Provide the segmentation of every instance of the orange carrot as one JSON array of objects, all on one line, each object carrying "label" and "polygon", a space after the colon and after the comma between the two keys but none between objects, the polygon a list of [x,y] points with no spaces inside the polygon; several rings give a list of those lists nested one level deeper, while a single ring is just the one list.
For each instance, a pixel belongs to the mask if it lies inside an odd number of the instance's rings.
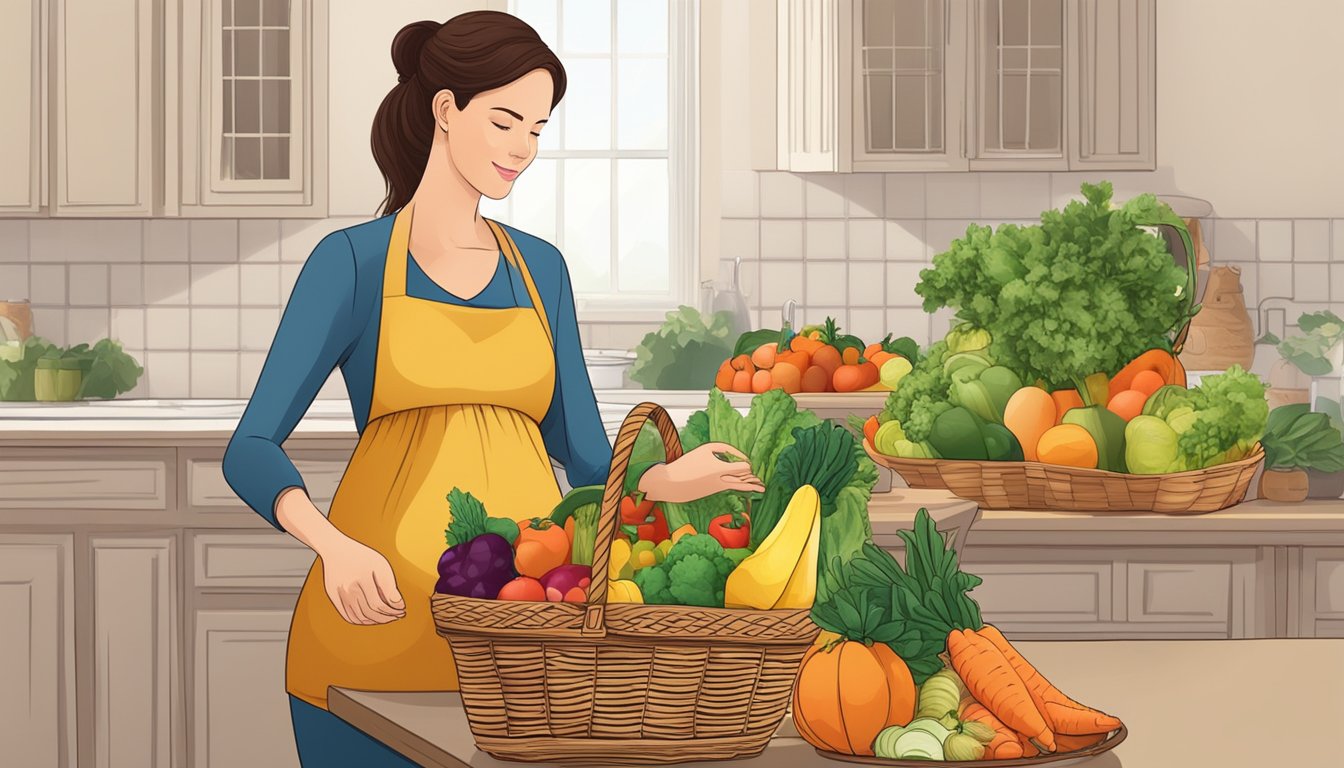
[{"label": "orange carrot", "polygon": [[947,644],[954,668],[973,696],[1010,728],[1031,738],[1042,751],[1051,752],[1055,750],[1054,737],[1042,714],[1036,707],[1026,686],[997,646],[986,638],[967,630],[954,630],[949,633]]},{"label": "orange carrot", "polygon": [[1056,737],[1057,746],[1060,752],[1070,752],[1082,750],[1095,745],[1101,742],[1105,738],[1105,734],[1070,735],[1066,734],[1057,734]]},{"label": "orange carrot", "polygon": [[1117,718],[1074,701],[1053,685],[1022,656],[993,625],[986,624],[976,633],[995,646],[1023,682],[1039,712],[1043,714],[1051,729],[1058,733],[1076,736],[1107,733],[1120,727],[1121,721]]},{"label": "orange carrot", "polygon": [[963,699],[958,717],[962,720],[979,722],[993,729],[995,733],[994,737],[986,747],[984,759],[1009,759],[1023,757],[1023,751],[1016,733],[1002,723],[980,703],[969,697]]}]

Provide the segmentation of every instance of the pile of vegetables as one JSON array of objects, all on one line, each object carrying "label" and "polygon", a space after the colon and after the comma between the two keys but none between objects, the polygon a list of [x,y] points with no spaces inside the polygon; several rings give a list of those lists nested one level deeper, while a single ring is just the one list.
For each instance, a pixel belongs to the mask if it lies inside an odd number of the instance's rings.
[{"label": "pile of vegetables", "polygon": [[961,321],[944,339],[932,345],[888,397],[883,410],[863,425],[865,437],[877,452],[900,458],[1035,462],[1132,474],[1158,474],[1201,469],[1248,457],[1265,432],[1268,415],[1263,381],[1238,367],[1205,379],[1200,387],[1187,390],[1186,373],[1172,350],[1172,336],[1195,314],[1193,266],[1183,271],[1174,264],[1162,239],[1143,228],[1156,223],[1184,227],[1173,212],[1150,195],[1139,196],[1117,208],[1110,205],[1111,187],[1083,184],[1085,199],[1043,214],[1039,226],[971,227],[922,274],[918,290],[928,310],[952,307]]},{"label": "pile of vegetables", "polygon": [[725,312],[714,313],[708,320],[694,307],[682,306],[667,313],[664,323],[655,331],[648,333],[635,348],[635,361],[630,373],[630,379],[649,389],[686,390],[706,390],[713,384],[716,367],[733,348],[732,314]]},{"label": "pile of vegetables", "polygon": [[819,750],[885,758],[963,761],[1012,758],[1076,751],[1100,742],[1121,725],[1119,719],[1070,699],[1039,674],[994,626],[982,622],[977,603],[967,594],[982,581],[960,570],[953,543],[938,532],[926,510],[919,510],[912,530],[902,531],[907,561],[903,568],[890,553],[870,543],[847,564],[833,563],[840,588],[813,608],[813,620],[829,632],[806,654],[794,692],[793,715],[800,735]]},{"label": "pile of vegetables", "polygon": [[779,388],[789,394],[877,390],[893,390],[918,357],[918,345],[908,336],[893,340],[890,333],[878,342],[866,344],[856,336],[842,333],[834,318],[828,317],[822,325],[805,327],[795,334],[787,325],[780,330],[766,329],[748,332],[740,336],[731,354],[720,366],[714,380],[714,386],[722,391],[758,394]]},{"label": "pile of vegetables", "polygon": [[30,336],[22,342],[0,343],[0,401],[32,401],[38,398],[37,369],[59,361],[61,366],[80,371],[78,388],[72,394],[72,399],[109,399],[134,389],[144,369],[134,358],[125,352],[120,342],[106,337],[91,345],[84,343],[63,347],[36,336]]}]

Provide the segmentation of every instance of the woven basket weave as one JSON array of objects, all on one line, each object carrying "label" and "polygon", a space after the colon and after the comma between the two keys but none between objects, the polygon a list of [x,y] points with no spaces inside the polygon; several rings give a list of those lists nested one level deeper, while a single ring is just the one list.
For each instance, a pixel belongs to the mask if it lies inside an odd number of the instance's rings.
[{"label": "woven basket weave", "polygon": [[956,496],[975,501],[986,509],[1039,509],[1090,512],[1152,512],[1166,514],[1200,514],[1219,510],[1242,502],[1258,467],[1265,458],[1260,445],[1245,459],[1200,470],[1160,475],[1135,475],[1031,462],[1001,462],[933,459],[903,459],[878,453],[865,439],[864,448],[876,463],[897,472],[911,488],[950,490]]},{"label": "woven basket weave", "polygon": [[575,762],[585,764],[657,764],[753,756],[763,751],[784,717],[803,655],[820,632],[805,610],[752,610],[606,603],[609,552],[616,535],[619,503],[636,437],[647,419],[658,427],[669,462],[683,453],[675,427],[662,407],[644,402],[629,412],[618,434],[601,508],[590,584],[585,604],[495,601],[436,594],[430,599],[437,630],[450,643],[469,724],[479,749],[499,759],[535,762]]}]

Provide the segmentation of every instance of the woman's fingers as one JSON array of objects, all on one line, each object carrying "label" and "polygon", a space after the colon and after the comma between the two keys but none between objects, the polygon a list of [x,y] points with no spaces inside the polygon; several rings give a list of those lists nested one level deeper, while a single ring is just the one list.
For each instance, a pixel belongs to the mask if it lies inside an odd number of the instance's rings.
[{"label": "woman's fingers", "polygon": [[385,602],[375,584],[373,575],[371,572],[367,579],[356,582],[356,586],[360,591],[361,596],[364,600],[363,605],[368,608],[365,612],[366,617],[371,619],[378,623],[386,623],[401,617],[403,613]]},{"label": "woman's fingers", "polygon": [[374,584],[381,599],[401,616],[405,616],[405,602],[396,586],[395,577],[389,565],[375,569],[373,573]]},{"label": "woman's fingers", "polygon": [[764,486],[759,483],[752,483],[737,481],[729,481],[728,488],[732,490],[746,492],[764,492]]},{"label": "woman's fingers", "polygon": [[374,623],[370,617],[371,611],[357,585],[351,585],[344,588],[343,597],[347,612],[360,624],[370,624]]}]

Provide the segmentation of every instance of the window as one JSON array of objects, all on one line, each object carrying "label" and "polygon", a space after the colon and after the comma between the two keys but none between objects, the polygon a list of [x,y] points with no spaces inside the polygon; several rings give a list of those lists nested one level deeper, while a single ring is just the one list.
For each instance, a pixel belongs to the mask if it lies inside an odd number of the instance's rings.
[{"label": "window", "polygon": [[996,152],[1033,153],[1061,156],[1063,152],[1064,114],[1063,110],[1064,22],[1063,0],[982,0],[981,65],[981,155],[991,155]]},{"label": "window", "polygon": [[942,152],[944,148],[944,45],[946,22],[943,16],[944,4],[939,0],[868,0],[863,5],[861,56],[864,118],[867,152]]},{"label": "window", "polygon": [[303,148],[304,38],[303,23],[306,3],[302,0],[218,0],[214,3],[217,56],[212,57],[217,76],[211,80],[218,86],[214,101],[218,121],[210,133],[212,141],[210,161],[216,191],[289,191],[301,189]]},{"label": "window", "polygon": [[564,62],[568,82],[566,94],[542,133],[538,156],[503,201],[482,200],[482,212],[556,244],[567,260],[580,313],[595,310],[665,309],[693,298],[695,237],[694,0],[510,0],[508,11],[531,24]]}]

